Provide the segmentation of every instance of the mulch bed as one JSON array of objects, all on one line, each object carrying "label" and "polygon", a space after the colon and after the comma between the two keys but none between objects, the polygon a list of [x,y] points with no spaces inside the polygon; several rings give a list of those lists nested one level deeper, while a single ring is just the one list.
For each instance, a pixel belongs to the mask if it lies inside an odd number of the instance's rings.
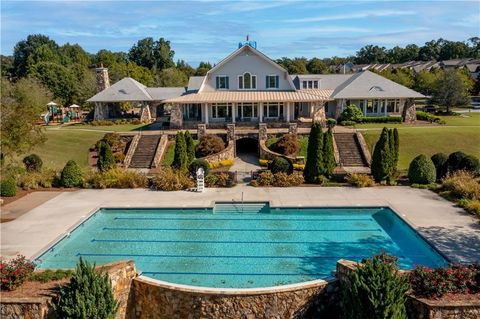
[{"label": "mulch bed", "polygon": [[67,279],[58,280],[44,283],[36,281],[28,281],[16,289],[12,291],[1,291],[1,298],[29,298],[50,297],[54,297],[59,286],[67,284],[71,280],[67,278]]}]

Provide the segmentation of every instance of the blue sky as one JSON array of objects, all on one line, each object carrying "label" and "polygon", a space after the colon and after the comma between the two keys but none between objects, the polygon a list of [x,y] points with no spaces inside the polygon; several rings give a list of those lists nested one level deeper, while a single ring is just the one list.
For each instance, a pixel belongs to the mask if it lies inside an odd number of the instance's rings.
[{"label": "blue sky", "polygon": [[103,48],[115,51],[127,51],[136,41],[145,37],[164,37],[169,40],[176,53],[174,59],[183,59],[195,66],[200,61],[217,62],[236,48],[239,41],[244,40],[246,34],[258,42],[258,49],[273,58],[302,56],[313,57],[347,56],[353,54],[361,47],[368,44],[375,44],[389,48],[396,45],[403,46],[410,43],[421,45],[427,41],[439,38],[462,41],[480,34],[480,1],[281,1],[37,1],[7,1],[1,0],[1,54],[12,54],[15,43],[23,39],[29,34],[39,33],[46,34],[59,43],[78,43],[89,52],[94,53]]}]

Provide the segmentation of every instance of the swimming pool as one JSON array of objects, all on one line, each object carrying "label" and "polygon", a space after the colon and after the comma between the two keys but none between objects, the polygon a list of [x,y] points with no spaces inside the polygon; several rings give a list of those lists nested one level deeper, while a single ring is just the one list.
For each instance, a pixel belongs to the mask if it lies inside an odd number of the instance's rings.
[{"label": "swimming pool", "polygon": [[339,259],[359,261],[383,250],[398,257],[401,268],[411,268],[416,264],[434,267],[446,265],[446,260],[420,237],[416,232],[388,208],[271,208],[265,203],[218,204],[213,208],[183,209],[178,208],[162,209],[101,209],[37,259],[38,268],[73,268],[80,257],[101,264],[117,260],[133,259],[143,275],[170,282],[198,286],[225,288],[245,288],[268,287],[330,277]]}]

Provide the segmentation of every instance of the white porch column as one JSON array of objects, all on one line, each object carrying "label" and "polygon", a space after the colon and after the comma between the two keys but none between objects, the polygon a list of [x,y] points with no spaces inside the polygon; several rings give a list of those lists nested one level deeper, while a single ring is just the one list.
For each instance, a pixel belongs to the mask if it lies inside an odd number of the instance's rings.
[{"label": "white porch column", "polygon": [[385,99],[384,102],[384,114],[386,117],[387,113],[387,99]]},{"label": "white porch column", "polygon": [[235,120],[237,112],[237,103],[232,103],[232,115],[231,113],[232,119],[232,123],[235,123]]},{"label": "white porch column", "polygon": [[287,122],[290,122],[291,118],[290,117],[290,110],[291,104],[290,102],[286,102],[286,118]]},{"label": "white porch column", "polygon": [[208,105],[209,107],[208,103],[205,103],[204,106],[205,122],[204,120],[205,124],[207,124],[209,123]]},{"label": "white porch column", "polygon": [[367,100],[364,100],[363,109],[364,116],[368,115],[367,114],[366,112],[367,104]]},{"label": "white porch column", "polygon": [[259,105],[259,113],[258,111],[259,117],[259,122],[262,123],[263,121],[263,107],[264,103],[262,102],[260,102]]}]

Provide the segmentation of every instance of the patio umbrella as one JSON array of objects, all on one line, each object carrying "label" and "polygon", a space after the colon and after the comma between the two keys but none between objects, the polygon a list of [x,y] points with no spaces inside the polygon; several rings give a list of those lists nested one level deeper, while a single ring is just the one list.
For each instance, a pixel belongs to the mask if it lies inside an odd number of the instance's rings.
[{"label": "patio umbrella", "polygon": [[52,101],[48,103],[47,106],[57,106],[58,104]]},{"label": "patio umbrella", "polygon": [[75,104],[73,104],[68,107],[70,108],[80,108],[80,106]]}]

